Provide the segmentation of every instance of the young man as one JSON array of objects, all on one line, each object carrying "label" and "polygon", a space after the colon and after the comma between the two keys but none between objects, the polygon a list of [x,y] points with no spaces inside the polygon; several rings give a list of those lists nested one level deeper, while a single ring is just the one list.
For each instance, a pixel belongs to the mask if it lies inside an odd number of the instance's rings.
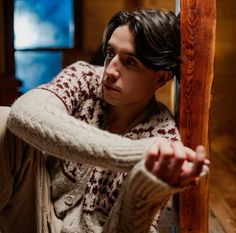
[{"label": "young man", "polygon": [[6,110],[8,130],[2,122],[0,171],[1,189],[0,199],[1,225],[3,232],[51,232],[55,233],[100,232],[158,232],[158,222],[159,212],[173,193],[180,191],[192,184],[203,174],[203,167],[207,167],[208,162],[205,158],[204,147],[200,146],[194,151],[182,145],[174,122],[168,109],[162,104],[154,100],[154,92],[171,79],[179,64],[179,21],[173,13],[165,10],[138,10],[133,12],[118,12],[109,22],[104,34],[104,49],[106,56],[104,68],[96,67],[84,62],[78,62],[64,69],[53,81],[25,94],[14,103],[9,114]]}]

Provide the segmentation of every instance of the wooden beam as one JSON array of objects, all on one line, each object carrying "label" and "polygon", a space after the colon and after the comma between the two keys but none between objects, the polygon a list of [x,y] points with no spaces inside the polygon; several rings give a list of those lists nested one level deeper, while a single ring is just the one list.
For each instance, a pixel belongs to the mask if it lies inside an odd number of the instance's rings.
[{"label": "wooden beam", "polygon": [[[181,18],[181,54],[183,61],[181,68],[180,95],[179,98],[179,128],[183,143],[189,147],[194,148],[200,144],[204,145],[207,149],[209,157],[209,122],[211,95],[211,91],[214,71],[215,41],[216,19],[216,0],[181,0],[180,10]],[[206,177],[201,180],[199,185],[195,188],[185,191],[179,195],[180,225],[180,233],[204,233],[208,232],[208,201],[209,179]]]}]

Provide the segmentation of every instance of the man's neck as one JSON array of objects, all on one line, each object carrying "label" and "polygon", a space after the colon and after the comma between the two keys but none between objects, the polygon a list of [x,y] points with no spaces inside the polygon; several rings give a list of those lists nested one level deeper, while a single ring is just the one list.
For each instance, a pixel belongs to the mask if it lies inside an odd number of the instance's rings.
[{"label": "man's neck", "polygon": [[137,118],[138,117],[140,116],[142,112],[144,112],[147,106],[150,102],[152,100],[149,100],[142,104],[143,105],[139,104],[139,106],[134,105],[130,106],[131,105],[116,107],[118,106],[109,106],[107,113],[106,111],[105,124],[105,129],[109,131],[110,132],[118,134],[123,134],[129,130]]}]

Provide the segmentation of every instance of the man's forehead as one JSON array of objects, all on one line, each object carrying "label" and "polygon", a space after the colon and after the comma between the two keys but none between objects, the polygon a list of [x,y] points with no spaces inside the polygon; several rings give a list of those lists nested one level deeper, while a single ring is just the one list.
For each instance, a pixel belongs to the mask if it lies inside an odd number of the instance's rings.
[{"label": "man's forehead", "polygon": [[116,43],[112,43],[112,41],[110,42],[109,40],[108,45],[108,47],[110,47],[114,49],[116,51],[120,53],[127,54],[125,55],[130,55],[136,57],[137,57],[137,55],[134,48],[133,47],[131,48],[132,47],[120,46],[118,44],[118,47]]},{"label": "man's forehead", "polygon": [[112,34],[110,40],[109,38],[108,45],[110,46],[116,50],[120,51],[120,52],[129,54],[134,56],[136,55],[135,51],[134,42],[134,38],[133,34],[130,30],[127,24],[116,28]]}]

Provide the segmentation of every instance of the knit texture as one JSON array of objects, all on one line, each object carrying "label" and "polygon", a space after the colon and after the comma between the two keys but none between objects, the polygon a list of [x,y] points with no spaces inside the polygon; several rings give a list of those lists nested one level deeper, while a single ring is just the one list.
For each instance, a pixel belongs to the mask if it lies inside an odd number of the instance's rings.
[{"label": "knit texture", "polygon": [[[144,166],[144,159],[136,165],[129,174],[126,180],[123,188],[117,202],[117,208],[113,209],[110,215],[107,223],[105,227],[104,232],[111,232],[115,233],[122,232],[129,233],[127,232],[143,233],[150,232],[150,227],[156,214],[162,209],[172,194],[183,190],[183,188],[171,188],[165,183],[158,179],[147,171]],[[151,232],[156,232],[156,228],[152,229],[154,230]]]},{"label": "knit texture", "polygon": [[[147,147],[161,136],[173,140],[179,140],[177,129],[168,109],[160,103],[151,103],[143,114],[137,118],[133,125],[122,137],[99,129],[103,127],[106,104],[103,100],[102,95],[101,80],[102,68],[92,66],[84,62],[78,62],[65,69],[50,83],[28,93],[18,99],[12,107],[8,120],[8,126],[11,131],[24,140],[38,149],[61,159],[51,159],[50,174],[51,179],[52,197],[56,214],[63,222],[62,232],[147,232],[151,224],[156,225],[155,216],[165,203],[171,194],[179,190],[170,187],[150,174],[143,166],[143,160]],[[139,220],[142,215],[142,221]]]}]

